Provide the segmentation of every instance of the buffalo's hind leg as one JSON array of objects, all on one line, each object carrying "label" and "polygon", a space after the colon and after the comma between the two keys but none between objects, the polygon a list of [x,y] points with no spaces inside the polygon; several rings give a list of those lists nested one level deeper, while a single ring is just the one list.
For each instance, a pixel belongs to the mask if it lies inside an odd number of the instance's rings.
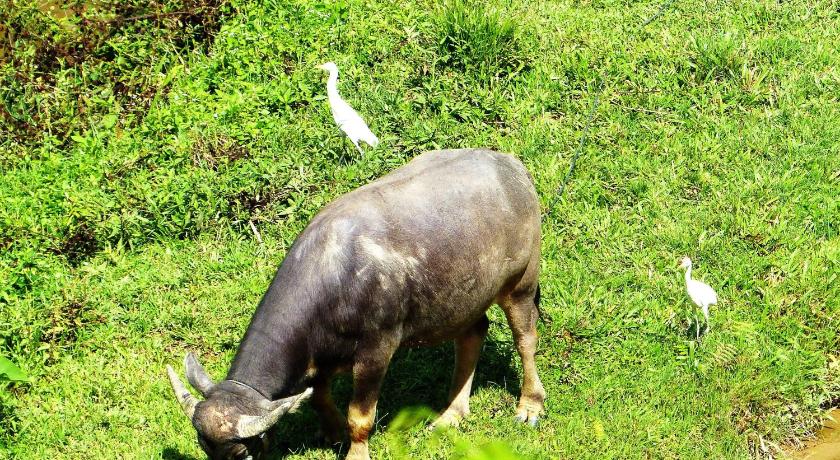
[{"label": "buffalo's hind leg", "polygon": [[535,300],[538,285],[534,284],[523,288],[519,287],[500,299],[500,305],[505,312],[510,327],[512,331],[515,344],[523,366],[523,380],[520,397],[516,413],[517,420],[536,426],[544,407],[545,391],[538,375],[534,358],[538,340],[536,326],[538,312]]},{"label": "buffalo's hind leg", "polygon": [[488,318],[484,314],[481,319],[455,340],[455,366],[450,389],[448,406],[433,423],[432,427],[449,425],[457,426],[462,418],[469,414],[469,399],[475,370],[483,342],[486,336],[489,325]]}]

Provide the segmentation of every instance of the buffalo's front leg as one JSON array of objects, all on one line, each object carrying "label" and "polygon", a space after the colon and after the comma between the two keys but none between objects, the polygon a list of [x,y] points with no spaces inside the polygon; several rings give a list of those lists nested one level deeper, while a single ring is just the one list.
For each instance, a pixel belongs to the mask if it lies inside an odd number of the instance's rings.
[{"label": "buffalo's front leg", "polygon": [[332,399],[331,390],[331,385],[332,377],[319,379],[313,383],[313,393],[311,402],[318,416],[321,423],[321,430],[324,437],[328,443],[333,444],[341,442],[345,434],[346,420],[336,407]]},{"label": "buffalo's front leg", "polygon": [[353,396],[349,406],[348,415],[348,422],[351,445],[347,456],[347,460],[370,460],[368,438],[375,421],[376,406],[382,381],[385,375],[392,356],[399,344],[399,340],[395,337],[379,337],[377,343],[359,347],[353,367]]}]

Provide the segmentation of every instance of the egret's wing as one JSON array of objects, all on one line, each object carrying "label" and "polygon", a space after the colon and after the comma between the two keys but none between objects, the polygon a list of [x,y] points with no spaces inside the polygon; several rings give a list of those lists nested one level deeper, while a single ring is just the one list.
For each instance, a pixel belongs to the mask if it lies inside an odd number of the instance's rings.
[{"label": "egret's wing", "polygon": [[694,302],[699,305],[709,305],[717,303],[717,296],[715,291],[708,285],[700,281],[692,280],[692,282],[688,289],[689,295]]},{"label": "egret's wing", "polygon": [[368,129],[366,135],[361,139],[364,141],[369,145],[372,147],[376,147],[378,145],[379,141],[378,137]]},{"label": "egret's wing", "polygon": [[336,122],[342,130],[354,141],[361,140],[374,147],[378,143],[378,139],[371,131],[362,118],[348,104],[343,109],[334,113],[334,117]]},{"label": "egret's wing", "polygon": [[717,304],[718,298],[716,293],[713,288],[709,287],[711,286],[706,285],[709,291],[709,295],[711,300],[708,304]]},{"label": "egret's wing", "polygon": [[351,106],[341,99],[331,101],[331,110],[334,118],[337,124],[342,125],[349,122],[357,118],[360,118],[358,114]]},{"label": "egret's wing", "polygon": [[699,294],[699,293],[696,289],[692,289],[692,286],[688,286],[687,292],[690,298],[694,304],[698,306],[702,305],[702,298]]},{"label": "egret's wing", "polygon": [[374,148],[378,144],[378,139],[371,131],[362,119],[359,118],[345,125],[346,132],[352,132],[352,135],[348,134],[348,136],[354,137],[355,139],[363,141]]},{"label": "egret's wing", "polygon": [[364,122],[358,114],[351,108],[347,105],[347,110],[339,112],[334,114],[335,121],[343,130],[350,129],[357,129],[357,126],[364,125]]},{"label": "egret's wing", "polygon": [[339,97],[335,98],[330,98],[330,106],[333,117],[336,123],[339,127],[351,140],[355,145],[360,139],[374,148],[378,143],[378,139],[371,131],[360,115],[345,101]]}]

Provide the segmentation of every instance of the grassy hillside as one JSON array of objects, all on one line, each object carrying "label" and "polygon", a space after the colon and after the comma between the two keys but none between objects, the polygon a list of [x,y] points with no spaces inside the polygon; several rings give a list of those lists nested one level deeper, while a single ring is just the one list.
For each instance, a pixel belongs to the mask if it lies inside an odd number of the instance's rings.
[{"label": "grassy hillside", "polygon": [[[417,427],[385,431],[402,408],[424,404],[438,410],[445,401],[452,347],[405,351],[397,357],[387,378],[372,450],[381,457],[441,458],[483,454],[467,447],[500,440],[521,456],[540,458],[768,458],[811,434],[825,410],[840,403],[840,13],[836,1],[674,1],[654,23],[638,28],[661,4],[607,0],[542,2],[399,2],[374,0],[231,2],[204,0],[53,2],[7,0],[0,7],[0,354],[18,364],[32,379],[0,390],[0,458],[201,458],[192,430],[170,395],[164,364],[179,364],[186,350],[195,350],[214,377],[221,379],[260,297],[295,236],[324,204],[430,149],[483,146],[515,154],[531,169],[546,208],[568,167],[596,94],[602,94],[575,175],[543,225],[543,311],[538,364],[548,395],[546,416],[536,431],[512,422],[520,368],[502,313],[494,307],[490,336],[479,363],[471,415],[457,432],[440,435]],[[313,67],[330,59],[339,64],[339,89],[383,142],[361,158],[336,130],[325,99],[325,74]],[[695,342],[692,310],[676,263],[683,254],[695,260],[695,276],[715,287],[722,302],[712,310],[712,332]],[[335,451],[318,444],[315,417],[308,409],[281,422],[279,458],[335,458]],[[349,382],[337,384],[338,401],[347,402]]]}]

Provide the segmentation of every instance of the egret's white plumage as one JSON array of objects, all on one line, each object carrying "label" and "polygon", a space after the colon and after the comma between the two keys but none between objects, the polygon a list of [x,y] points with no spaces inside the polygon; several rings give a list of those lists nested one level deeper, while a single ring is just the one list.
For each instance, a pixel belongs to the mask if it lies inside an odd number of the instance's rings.
[{"label": "egret's white plumage", "polygon": [[[717,304],[717,296],[715,291],[708,285],[700,281],[691,278],[692,262],[690,258],[684,257],[680,266],[681,268],[685,269],[685,280],[687,292],[691,300],[701,309],[705,319],[707,331],[709,326],[709,306]],[[697,324],[697,334],[699,338],[699,324]]]},{"label": "egret's white plumage", "polygon": [[359,114],[346,102],[340,97],[337,87],[338,73],[338,69],[335,63],[331,62],[327,62],[317,67],[329,72],[329,78],[327,84],[328,99],[333,117],[337,125],[348,137],[361,154],[363,153],[359,145],[360,139],[374,148],[378,143],[378,138],[373,134]]}]

